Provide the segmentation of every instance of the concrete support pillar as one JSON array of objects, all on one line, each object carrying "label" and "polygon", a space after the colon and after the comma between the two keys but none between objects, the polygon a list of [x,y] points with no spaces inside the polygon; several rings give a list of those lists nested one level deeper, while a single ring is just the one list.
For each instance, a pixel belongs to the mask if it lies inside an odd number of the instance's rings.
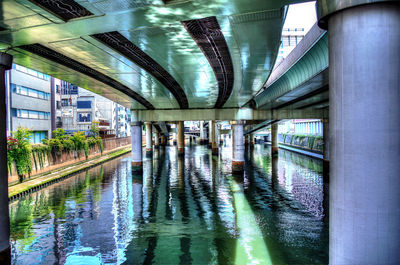
[{"label": "concrete support pillar", "polygon": [[[329,264],[398,264],[400,260],[400,206],[400,162],[400,47],[400,4],[378,2],[370,4],[355,6],[333,12],[327,16],[329,40],[329,117],[330,154],[330,207]],[[343,1],[339,3],[350,3],[350,1]]]},{"label": "concrete support pillar", "polygon": [[243,172],[244,168],[244,147],[243,140],[244,134],[243,136],[244,130],[244,122],[239,120],[240,121],[237,121],[231,122],[232,128],[232,133],[233,137],[232,144],[232,172],[235,173],[239,173]]},{"label": "concrete support pillar", "polygon": [[278,125],[279,124],[275,123],[271,125],[271,153],[273,157],[278,156],[278,152],[279,148],[278,143]]},{"label": "concrete support pillar", "polygon": [[197,143],[201,144],[204,144],[204,137],[205,139],[204,134],[204,121],[200,121],[200,129],[199,127],[200,133],[199,142]]},{"label": "concrete support pillar", "polygon": [[131,152],[132,160],[132,172],[135,173],[141,173],[143,169],[142,158],[142,123],[140,122],[132,122],[131,125],[131,144],[132,148]]},{"label": "concrete support pillar", "polygon": [[212,145],[212,155],[218,155],[219,150],[218,145],[217,139],[216,126],[215,121],[210,121],[210,125],[211,131],[210,137]]},{"label": "concrete support pillar", "polygon": [[330,145],[329,136],[329,119],[325,119],[321,122],[323,122],[323,142],[324,140],[323,147],[323,172],[324,182],[327,183],[329,182],[329,143]]},{"label": "concrete support pillar", "polygon": [[11,69],[13,56],[0,52],[0,126],[1,124],[0,133],[0,153],[2,157],[0,160],[0,264],[11,264],[11,255],[9,241],[10,234],[9,215],[8,192],[8,176],[7,157],[6,124],[6,120],[5,75],[5,71]]},{"label": "concrete support pillar", "polygon": [[214,133],[214,138],[215,136],[215,128],[213,128],[215,124],[213,120],[212,122],[210,119],[209,123],[208,138],[208,148],[210,148],[211,150],[212,146],[213,139],[212,133]]},{"label": "concrete support pillar", "polygon": [[146,130],[146,155],[147,157],[151,157],[153,152],[153,148],[152,131],[152,123],[150,122],[145,122]]},{"label": "concrete support pillar", "polygon": [[166,137],[164,133],[161,133],[160,138],[160,145],[164,147],[166,144]]},{"label": "concrete support pillar", "polygon": [[178,149],[178,155],[184,155],[185,150],[184,127],[184,123],[183,121],[179,121],[178,124],[178,142],[177,141]]},{"label": "concrete support pillar", "polygon": [[176,133],[177,129],[176,127],[175,130],[173,133],[172,145],[173,144],[175,147],[177,144],[177,131]]},{"label": "concrete support pillar", "polygon": [[203,127],[203,131],[204,139],[203,143],[204,145],[208,145],[208,136],[209,138],[208,132],[206,127]]},{"label": "concrete support pillar", "polygon": [[250,140],[249,138],[250,146],[252,148],[254,148],[255,141],[254,140],[254,135],[255,134],[251,133],[249,135]]},{"label": "concrete support pillar", "polygon": [[249,143],[249,135],[247,134],[245,135],[244,136],[244,141],[245,147],[247,147]]},{"label": "concrete support pillar", "polygon": [[160,144],[159,132],[156,130],[154,133],[154,146],[155,148],[159,148]]},{"label": "concrete support pillar", "polygon": [[223,135],[221,133],[221,126],[222,125],[218,124],[216,130],[217,134],[218,138],[217,136],[217,141],[219,146],[223,145]]}]

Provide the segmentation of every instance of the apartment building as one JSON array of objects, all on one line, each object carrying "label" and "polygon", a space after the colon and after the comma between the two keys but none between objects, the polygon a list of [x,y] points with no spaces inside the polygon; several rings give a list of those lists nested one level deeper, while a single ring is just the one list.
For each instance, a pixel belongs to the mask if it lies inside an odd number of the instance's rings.
[{"label": "apartment building", "polygon": [[51,89],[54,79],[48,75],[14,64],[13,63],[13,68],[6,73],[6,90],[7,118],[7,134],[9,135],[20,126],[31,129],[33,133],[31,140],[34,143],[39,143],[43,139],[51,135]]}]

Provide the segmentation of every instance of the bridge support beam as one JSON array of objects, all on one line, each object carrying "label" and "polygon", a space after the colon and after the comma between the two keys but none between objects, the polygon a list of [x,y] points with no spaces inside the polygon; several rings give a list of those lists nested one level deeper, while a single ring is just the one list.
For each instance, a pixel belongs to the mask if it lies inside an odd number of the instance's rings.
[{"label": "bridge support beam", "polygon": [[272,157],[277,157],[278,155],[279,148],[278,141],[278,125],[279,124],[275,123],[271,125],[271,153]]},{"label": "bridge support beam", "polygon": [[232,172],[235,173],[242,173],[244,169],[244,143],[243,139],[244,135],[243,136],[244,128],[244,121],[237,121],[231,122],[232,128],[232,138],[233,136],[232,143]]},{"label": "bridge support beam", "polygon": [[153,148],[152,133],[152,123],[150,122],[145,122],[146,132],[146,155],[147,157],[151,157],[153,152]]},{"label": "bridge support beam", "polygon": [[154,136],[154,148],[157,148],[158,149],[160,145],[160,141],[159,132],[156,130],[155,129]]},{"label": "bridge support beam", "polygon": [[[331,140],[330,161],[330,197],[329,216],[330,220],[329,247],[329,264],[398,264],[400,257],[400,226],[400,177],[400,106],[399,102],[400,88],[400,47],[400,5],[393,3],[366,1],[341,1],[342,4],[365,2],[365,5],[355,6],[334,12],[325,17],[329,26],[329,70],[330,130],[329,135]],[[330,1],[325,7],[336,6]],[[323,1],[319,1],[320,8],[324,8]]]},{"label": "bridge support beam", "polygon": [[3,157],[0,161],[0,230],[0,264],[11,264],[11,254],[9,242],[10,232],[9,215],[8,192],[8,177],[7,156],[4,154],[7,154],[6,129],[6,120],[5,75],[5,71],[11,69],[13,56],[4,53],[0,53],[0,123],[2,127],[0,130],[0,153]]},{"label": "bridge support beam", "polygon": [[132,122],[131,125],[131,142],[132,150],[131,148],[132,166],[132,172],[133,174],[137,174],[142,173],[143,169],[142,150],[142,123],[140,122]]},{"label": "bridge support beam", "polygon": [[185,144],[184,127],[184,123],[183,121],[179,121],[178,124],[178,142],[177,141],[178,149],[178,155],[183,156],[185,152]]},{"label": "bridge support beam", "polygon": [[217,138],[216,127],[215,121],[210,121],[210,125],[211,131],[210,137],[212,146],[212,155],[218,155],[219,150],[217,142]]}]

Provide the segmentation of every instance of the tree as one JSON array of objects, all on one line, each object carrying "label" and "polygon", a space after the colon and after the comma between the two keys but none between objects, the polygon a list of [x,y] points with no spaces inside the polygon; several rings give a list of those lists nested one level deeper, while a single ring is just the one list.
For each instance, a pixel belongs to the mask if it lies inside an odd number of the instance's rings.
[{"label": "tree", "polygon": [[66,138],[67,138],[67,136],[65,130],[61,129],[63,128],[58,128],[58,129],[53,131],[52,134],[53,132],[53,138],[57,139],[62,140]]},{"label": "tree", "polygon": [[26,174],[30,174],[32,171],[31,153],[32,149],[30,143],[30,138],[32,134],[32,131],[26,128],[18,127],[16,131],[12,132],[12,137],[8,137],[7,142],[7,155],[10,172],[12,168],[12,163],[15,162],[17,173],[19,177],[21,183]]},{"label": "tree", "polygon": [[90,129],[90,136],[95,137],[99,136],[99,130],[100,132],[99,123],[98,121],[92,121],[92,123]]}]

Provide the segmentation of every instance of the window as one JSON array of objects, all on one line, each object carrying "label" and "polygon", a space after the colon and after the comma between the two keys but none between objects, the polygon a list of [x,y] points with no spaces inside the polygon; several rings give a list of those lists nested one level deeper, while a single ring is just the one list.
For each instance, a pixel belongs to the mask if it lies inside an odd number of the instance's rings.
[{"label": "window", "polygon": [[34,89],[14,84],[11,84],[11,88],[12,92],[17,94],[24,95],[32,97],[37,98],[48,100],[50,97],[50,93],[48,93]]},{"label": "window", "polygon": [[47,81],[50,80],[50,76],[34,70],[21,66],[22,65],[13,64],[12,67],[18,71],[23,72],[25,73],[36,77]]},{"label": "window", "polygon": [[66,95],[78,95],[78,87],[65,81],[61,81],[61,94]]},{"label": "window", "polygon": [[77,108],[80,109],[90,109],[91,107],[91,101],[78,101],[77,104]]},{"label": "window", "polygon": [[50,112],[44,112],[32,110],[16,109],[12,109],[12,111],[11,112],[14,117],[24,118],[37,119],[50,119]]},{"label": "window", "polygon": [[35,131],[31,133],[33,134],[32,135],[30,139],[31,143],[38,144],[36,143],[41,143],[43,139],[45,139],[47,136],[47,132],[45,131]]},{"label": "window", "polygon": [[79,113],[78,118],[78,122],[91,122],[91,113]]}]

